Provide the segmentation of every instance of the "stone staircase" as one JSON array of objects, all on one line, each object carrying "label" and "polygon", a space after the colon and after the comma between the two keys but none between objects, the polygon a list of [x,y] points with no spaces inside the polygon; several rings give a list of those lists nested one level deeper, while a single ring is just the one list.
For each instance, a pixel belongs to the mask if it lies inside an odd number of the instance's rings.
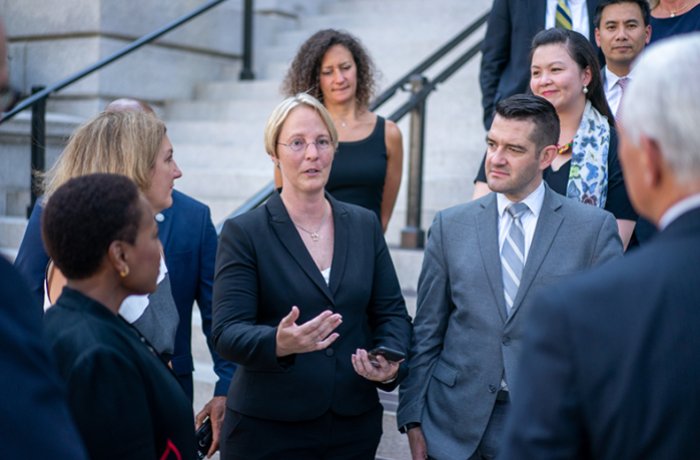
[{"label": "stone staircase", "polygon": [[[381,75],[379,82],[379,93],[458,33],[491,6],[491,0],[434,0],[325,0],[317,3],[316,12],[300,15],[295,21],[296,27],[262,31],[275,37],[258,38],[255,53],[255,81],[238,81],[235,69],[230,72],[230,78],[199,84],[192,93],[193,97],[167,101],[161,113],[168,126],[168,133],[174,146],[176,159],[184,174],[175,187],[210,205],[215,225],[272,179],[272,164],[263,148],[264,124],[273,107],[282,99],[279,88],[289,64],[300,44],[318,29],[330,27],[344,29],[359,37],[370,52]],[[477,57],[460,70],[434,93],[427,101],[422,227],[426,232],[436,211],[469,200],[472,190],[472,182],[484,149]],[[406,117],[398,124],[404,136],[404,176],[393,217],[386,235],[410,313],[415,313],[415,292],[423,252],[398,249],[401,228],[405,225],[407,180],[409,125]],[[193,334],[196,365],[196,408],[201,407],[212,393],[214,378],[201,334]],[[409,458],[405,436],[397,434],[393,412],[385,415],[384,434],[378,456],[387,459]],[[12,258],[21,239],[27,220],[20,217],[0,217],[0,252]],[[431,78],[483,36],[483,31],[453,52],[437,68],[425,75]],[[402,93],[377,111],[380,115],[387,116],[408,98],[408,93]],[[256,8],[264,9],[265,1],[256,2]],[[193,328],[198,329],[199,319],[195,318]]]},{"label": "stone staircase", "polygon": [[[250,82],[231,80],[203,83],[196,88],[194,99],[170,100],[163,111],[183,174],[177,185],[179,189],[209,204],[215,221],[219,221],[272,179],[272,164],[264,151],[262,139],[265,121],[272,109],[282,98],[279,89],[285,72],[299,45],[318,29],[330,27],[344,29],[359,37],[370,52],[381,75],[379,91],[391,84],[489,8],[490,1],[439,0],[428,3],[421,0],[336,0],[322,3],[318,14],[299,17],[297,29],[279,31],[268,45],[256,49],[256,80]],[[464,201],[470,197],[473,177],[483,150],[483,131],[481,127],[480,93],[477,79],[479,59],[474,59],[447,82],[428,100],[427,110],[424,170],[425,174],[423,225],[427,229],[436,210]],[[387,233],[387,240],[392,245],[398,245],[400,232],[405,223],[407,174],[404,178],[393,218]],[[408,94],[401,94],[377,111],[385,117],[408,98]],[[408,151],[408,116],[399,123],[404,136],[405,159]],[[447,57],[454,57],[476,41],[472,40]],[[443,63],[429,78],[447,65]]]}]

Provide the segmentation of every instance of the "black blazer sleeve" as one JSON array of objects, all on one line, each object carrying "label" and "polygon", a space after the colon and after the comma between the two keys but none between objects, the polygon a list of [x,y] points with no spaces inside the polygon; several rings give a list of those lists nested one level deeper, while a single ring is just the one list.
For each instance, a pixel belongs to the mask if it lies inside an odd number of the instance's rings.
[{"label": "black blazer sleeve", "polygon": [[485,129],[489,130],[495,106],[496,95],[501,77],[510,58],[510,48],[512,27],[509,0],[495,0],[488,21],[486,35],[482,45],[482,57],[479,78],[482,94],[483,117]]},{"label": "black blazer sleeve", "polygon": [[[278,420],[306,420],[319,416],[329,409],[344,415],[356,415],[376,407],[378,400],[375,383],[361,377],[352,369],[351,355],[357,349],[383,345],[406,352],[409,347],[411,326],[399,285],[376,215],[365,209],[331,199],[335,231],[334,252],[329,284],[325,282],[276,194],[264,206],[227,222],[222,229],[217,256],[214,289],[213,337],[217,351],[224,357],[240,364],[235,373],[229,393],[228,407],[247,415]],[[276,329],[282,318],[288,314],[293,305],[300,309],[298,324],[303,324],[327,309],[342,314],[343,321],[336,330],[340,337],[326,350],[297,354],[278,359],[276,355]],[[392,389],[395,383],[381,388]]]}]

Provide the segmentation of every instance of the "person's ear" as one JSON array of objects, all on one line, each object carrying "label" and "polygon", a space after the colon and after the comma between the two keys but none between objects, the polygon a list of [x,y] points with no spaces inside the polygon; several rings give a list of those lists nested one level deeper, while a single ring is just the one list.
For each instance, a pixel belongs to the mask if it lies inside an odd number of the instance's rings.
[{"label": "person's ear", "polygon": [[583,83],[584,87],[588,87],[590,84],[592,80],[592,72],[590,67],[591,66],[587,67],[583,70]]},{"label": "person's ear", "polygon": [[128,276],[129,272],[129,267],[126,259],[125,242],[116,240],[110,243],[107,254],[107,259],[109,263],[117,273],[119,273],[122,278]]},{"label": "person's ear", "polygon": [[646,33],[645,44],[648,45],[649,45],[652,34],[652,29],[651,25],[647,25],[645,28]]},{"label": "person's ear", "polygon": [[601,46],[600,37],[600,31],[598,27],[597,26],[594,30],[595,38],[596,43],[599,48]]},{"label": "person's ear", "polygon": [[658,188],[664,179],[664,173],[667,169],[667,167],[657,141],[644,135],[640,135],[640,147],[641,154],[638,160],[641,164],[642,174],[642,178],[644,186],[651,190]]},{"label": "person's ear", "polygon": [[540,153],[539,164],[539,168],[542,172],[549,167],[553,161],[557,154],[558,149],[556,145],[548,145],[543,148]]}]

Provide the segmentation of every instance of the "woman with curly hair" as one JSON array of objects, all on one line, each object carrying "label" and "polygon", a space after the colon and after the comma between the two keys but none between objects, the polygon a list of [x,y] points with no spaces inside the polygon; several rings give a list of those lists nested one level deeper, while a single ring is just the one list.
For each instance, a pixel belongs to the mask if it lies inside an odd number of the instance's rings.
[{"label": "woman with curly hair", "polygon": [[[304,91],[321,101],[330,114],[338,132],[340,141],[326,189],[336,199],[365,207],[376,214],[385,233],[395,204],[401,180],[403,157],[402,135],[396,124],[370,111],[369,104],[375,89],[375,68],[370,56],[357,38],[346,32],[326,28],[314,34],[301,45],[284,80],[283,93],[288,97]],[[280,172],[275,170],[275,180],[277,188],[283,186]]]}]

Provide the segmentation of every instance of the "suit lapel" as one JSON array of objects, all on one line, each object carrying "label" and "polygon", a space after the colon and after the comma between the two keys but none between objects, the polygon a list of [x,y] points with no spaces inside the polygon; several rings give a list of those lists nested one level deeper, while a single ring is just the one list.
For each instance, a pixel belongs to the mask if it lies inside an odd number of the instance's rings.
[{"label": "suit lapel", "polygon": [[172,228],[173,214],[173,206],[159,213],[157,213],[155,217],[158,224],[159,238],[162,244],[164,253],[168,253],[170,240],[170,236]]},{"label": "suit lapel", "polygon": [[557,211],[561,206],[561,202],[562,198],[554,192],[545,184],[545,195],[540,215],[537,222],[533,239],[522,274],[519,289],[513,304],[513,308],[511,314],[508,319],[509,321],[516,313],[533,282],[546,256],[549,251],[564,218]]},{"label": "suit lapel", "polygon": [[265,205],[270,217],[271,226],[281,243],[290,254],[296,263],[307,276],[328,298],[332,302],[333,298],[327,285],[322,275],[316,266],[311,256],[305,246],[286,210],[278,193],[276,193],[267,201]]},{"label": "suit lapel", "polygon": [[477,222],[478,245],[482,259],[482,262],[485,270],[495,299],[498,306],[498,312],[504,322],[506,321],[507,313],[504,295],[498,238],[498,216],[496,200],[496,194],[492,193],[481,203],[482,211],[476,216]]},{"label": "suit lapel", "polygon": [[598,49],[596,45],[595,36],[595,26],[594,22],[597,6],[599,2],[597,1],[587,1],[588,16],[589,28],[589,40],[594,46],[594,47]]},{"label": "suit lapel", "polygon": [[[546,18],[546,8],[547,0],[530,0],[529,3],[528,13],[525,15],[529,18],[530,32],[530,37],[534,37],[535,34],[545,28]],[[521,18],[515,18],[515,20],[519,20]]]},{"label": "suit lapel", "polygon": [[348,248],[350,243],[349,216],[347,211],[343,205],[326,193],[326,197],[330,202],[333,210],[334,228],[334,245],[329,286],[332,293],[336,293],[342,279],[345,269]]}]

